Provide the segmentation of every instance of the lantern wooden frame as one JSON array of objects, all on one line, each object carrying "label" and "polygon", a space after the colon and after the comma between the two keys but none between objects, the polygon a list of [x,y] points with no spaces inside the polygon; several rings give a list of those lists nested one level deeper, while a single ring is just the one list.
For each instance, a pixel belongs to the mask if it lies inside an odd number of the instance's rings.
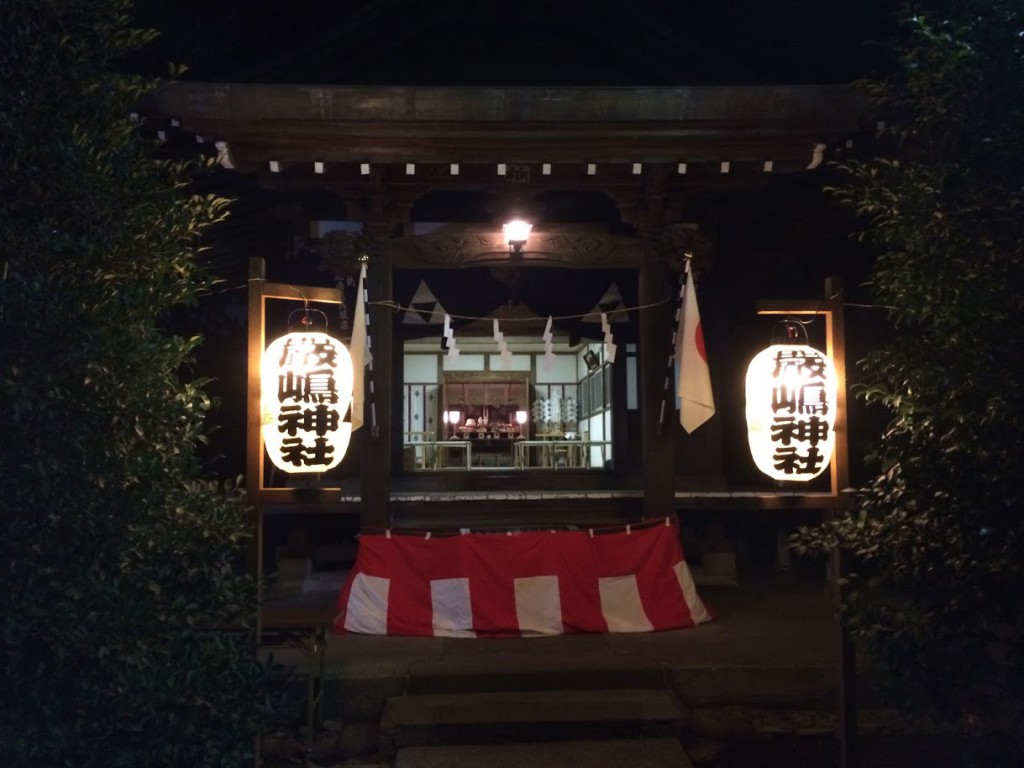
[{"label": "lantern wooden frame", "polygon": [[249,565],[252,572],[262,575],[263,513],[267,505],[301,504],[305,506],[322,506],[337,502],[341,487],[266,488],[264,484],[264,470],[266,457],[261,426],[261,364],[266,345],[266,303],[268,299],[326,304],[342,304],[343,300],[340,289],[273,283],[265,281],[265,261],[260,258],[252,258],[249,263],[248,296],[248,324],[247,403],[245,500],[249,507],[253,533],[249,550]]},{"label": "lantern wooden frame", "polygon": [[257,506],[269,503],[286,503],[323,504],[337,500],[340,487],[298,488],[267,488],[264,484],[265,453],[260,422],[261,378],[261,361],[266,345],[266,303],[268,299],[329,304],[342,304],[343,300],[339,289],[265,282],[265,264],[262,259],[253,259],[250,263],[248,307],[248,380],[246,482],[248,503]]},{"label": "lantern wooden frame", "polygon": [[841,508],[840,497],[850,486],[847,420],[845,348],[845,331],[843,309],[843,293],[842,282],[837,278],[828,278],[825,282],[823,298],[806,300],[759,300],[755,306],[757,314],[768,315],[823,316],[825,320],[826,354],[832,361],[836,380],[835,446],[830,467],[830,495],[835,498],[834,508]]}]

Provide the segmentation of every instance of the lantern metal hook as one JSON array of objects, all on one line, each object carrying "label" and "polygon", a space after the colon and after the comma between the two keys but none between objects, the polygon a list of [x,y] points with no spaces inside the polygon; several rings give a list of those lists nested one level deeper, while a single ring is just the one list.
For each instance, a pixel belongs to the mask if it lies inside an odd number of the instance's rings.
[{"label": "lantern metal hook", "polygon": [[[789,316],[777,322],[772,330],[771,339],[771,344],[809,344],[809,339],[805,323],[792,316]],[[784,332],[784,336],[780,339],[779,333],[780,327]],[[802,332],[802,341],[799,337]]]},{"label": "lantern metal hook", "polygon": [[320,315],[323,321],[324,328],[328,327],[328,321],[326,313],[318,309],[309,309],[308,302],[304,308],[291,311],[288,317],[287,326],[292,328],[293,318],[296,314],[301,314],[303,318],[298,321],[304,330],[312,330],[315,321],[309,316],[313,313]]}]

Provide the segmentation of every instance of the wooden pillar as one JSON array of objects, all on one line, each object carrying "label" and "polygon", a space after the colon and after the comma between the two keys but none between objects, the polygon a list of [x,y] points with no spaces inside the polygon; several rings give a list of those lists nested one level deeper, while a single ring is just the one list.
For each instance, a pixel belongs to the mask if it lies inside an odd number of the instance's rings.
[{"label": "wooden pillar", "polygon": [[[265,304],[264,300],[265,272],[265,261],[261,258],[251,258],[249,262],[248,279],[247,360],[247,407],[246,430],[245,500],[249,510],[249,518],[252,530],[247,553],[247,567],[256,579],[258,605],[262,604],[264,530],[263,523],[262,496],[264,463],[264,454],[260,431],[261,427],[260,403],[262,354],[265,346]],[[255,619],[255,642],[257,649],[261,644],[262,623],[262,611],[257,607]],[[259,751],[259,738],[255,748]]]},{"label": "wooden pillar", "polygon": [[676,283],[659,238],[649,236],[644,238],[644,253],[639,276],[639,304],[647,309],[640,313],[639,355],[643,466],[643,515],[649,519],[675,514],[674,481],[673,426],[674,400],[666,404],[663,423],[660,404],[664,398],[668,356],[671,351],[671,334],[673,311],[672,296]]},{"label": "wooden pillar", "polygon": [[616,361],[612,366],[612,435],[611,458],[613,458],[613,470],[616,475],[621,477],[627,474],[628,463],[626,458],[634,439],[639,436],[630,434],[627,392],[627,362],[630,358],[623,345],[617,354]]},{"label": "wooden pillar", "polygon": [[[841,279],[833,277],[826,280],[824,288],[827,305],[826,322],[827,353],[832,360],[837,382],[836,420],[834,425],[835,445],[831,471],[831,487],[841,505],[844,500],[843,493],[850,485],[849,470],[844,314],[844,293]],[[856,768],[859,764],[857,678],[855,647],[840,621],[838,625],[841,669],[840,686],[840,768]],[[847,555],[837,547],[831,552],[832,589],[838,616],[844,599],[843,592]]]},{"label": "wooden pillar", "polygon": [[826,352],[832,360],[837,382],[836,418],[834,426],[835,440],[834,456],[831,466],[831,485],[833,494],[838,496],[848,489],[850,483],[849,464],[845,348],[845,330],[843,306],[843,284],[840,278],[832,277],[825,280],[825,299],[828,310],[825,314],[826,320]]},{"label": "wooden pillar", "polygon": [[[759,314],[792,315],[824,315],[826,323],[826,352],[832,361],[837,381],[836,417],[834,426],[835,444],[830,470],[831,491],[835,506],[825,514],[831,516],[841,511],[847,504],[847,496],[843,493],[850,487],[849,468],[843,288],[840,278],[831,277],[825,281],[823,299],[807,301],[758,301]],[[841,622],[837,620],[837,630],[841,666],[839,706],[840,724],[839,740],[841,768],[854,768],[858,765],[857,730],[858,711],[855,649]],[[830,554],[831,588],[837,612],[843,602],[843,589],[846,554],[835,547]]]},{"label": "wooden pillar", "polygon": [[250,521],[253,529],[248,551],[248,567],[260,580],[262,576],[263,525],[261,492],[264,467],[264,454],[260,437],[260,398],[262,353],[265,345],[265,306],[263,295],[265,280],[265,261],[261,258],[252,258],[249,262],[248,285],[247,395],[245,496],[250,512]]},{"label": "wooden pillar", "polygon": [[369,247],[366,286],[368,297],[367,315],[369,319],[368,333],[373,357],[372,368],[366,370],[366,397],[363,428],[359,432],[361,443],[361,491],[362,505],[361,526],[372,528],[386,528],[390,526],[390,484],[392,463],[393,377],[393,312],[390,306],[382,306],[381,302],[393,301],[393,272],[389,244],[386,237],[366,238]]}]

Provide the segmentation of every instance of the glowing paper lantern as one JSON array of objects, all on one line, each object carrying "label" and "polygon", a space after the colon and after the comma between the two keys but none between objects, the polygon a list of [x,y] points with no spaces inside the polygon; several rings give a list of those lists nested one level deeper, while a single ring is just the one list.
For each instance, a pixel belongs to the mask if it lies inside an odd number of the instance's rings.
[{"label": "glowing paper lantern", "polygon": [[773,344],[755,356],[748,367],[746,379],[746,413],[749,446],[756,465],[762,472],[776,480],[807,481],[821,474],[831,459],[835,444],[836,377],[832,363],[827,355],[807,345],[787,344]]},{"label": "glowing paper lantern", "polygon": [[353,426],[343,419],[351,407],[353,388],[353,366],[349,352],[340,341],[322,332],[299,331],[286,334],[270,344],[263,355],[261,376],[262,392],[261,397],[262,429],[265,447],[274,466],[287,473],[320,473],[336,467],[346,454]]}]

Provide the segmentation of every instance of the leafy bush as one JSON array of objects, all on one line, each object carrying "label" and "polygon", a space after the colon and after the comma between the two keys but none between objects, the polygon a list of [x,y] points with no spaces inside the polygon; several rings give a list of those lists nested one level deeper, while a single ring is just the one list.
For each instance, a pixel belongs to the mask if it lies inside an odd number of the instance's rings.
[{"label": "leafy bush", "polygon": [[862,362],[867,383],[861,395],[886,407],[892,417],[876,448],[877,477],[858,493],[854,510],[820,529],[804,530],[795,539],[798,549],[824,551],[836,545],[852,555],[853,567],[844,614],[845,624],[898,702],[949,719],[995,726],[1004,717],[1021,717],[1021,693],[1024,688],[1024,495],[1024,341],[1021,330],[1024,304],[1024,18],[1017,1],[952,2],[946,14],[905,13],[907,37],[898,48],[899,66],[891,76],[863,81],[884,119],[879,156],[842,163],[848,183],[834,191],[867,223],[859,236],[878,251],[872,282],[878,302],[888,306],[894,334],[885,346]]},{"label": "leafy bush", "polygon": [[239,552],[248,534],[245,511],[235,490],[204,479],[196,448],[205,440],[204,417],[210,405],[201,380],[184,380],[198,338],[179,338],[165,329],[173,311],[193,303],[212,278],[197,266],[196,239],[225,215],[227,200],[188,193],[197,165],[157,159],[129,113],[156,84],[113,72],[117,60],[153,37],[130,28],[124,0],[6,0],[0,13],[0,278],[0,396],[4,410],[0,457],[0,750],[4,765],[233,766],[251,752],[259,718],[258,696],[265,671],[256,663],[251,637],[223,634],[217,626],[251,622],[257,609],[255,582],[238,571]]}]

